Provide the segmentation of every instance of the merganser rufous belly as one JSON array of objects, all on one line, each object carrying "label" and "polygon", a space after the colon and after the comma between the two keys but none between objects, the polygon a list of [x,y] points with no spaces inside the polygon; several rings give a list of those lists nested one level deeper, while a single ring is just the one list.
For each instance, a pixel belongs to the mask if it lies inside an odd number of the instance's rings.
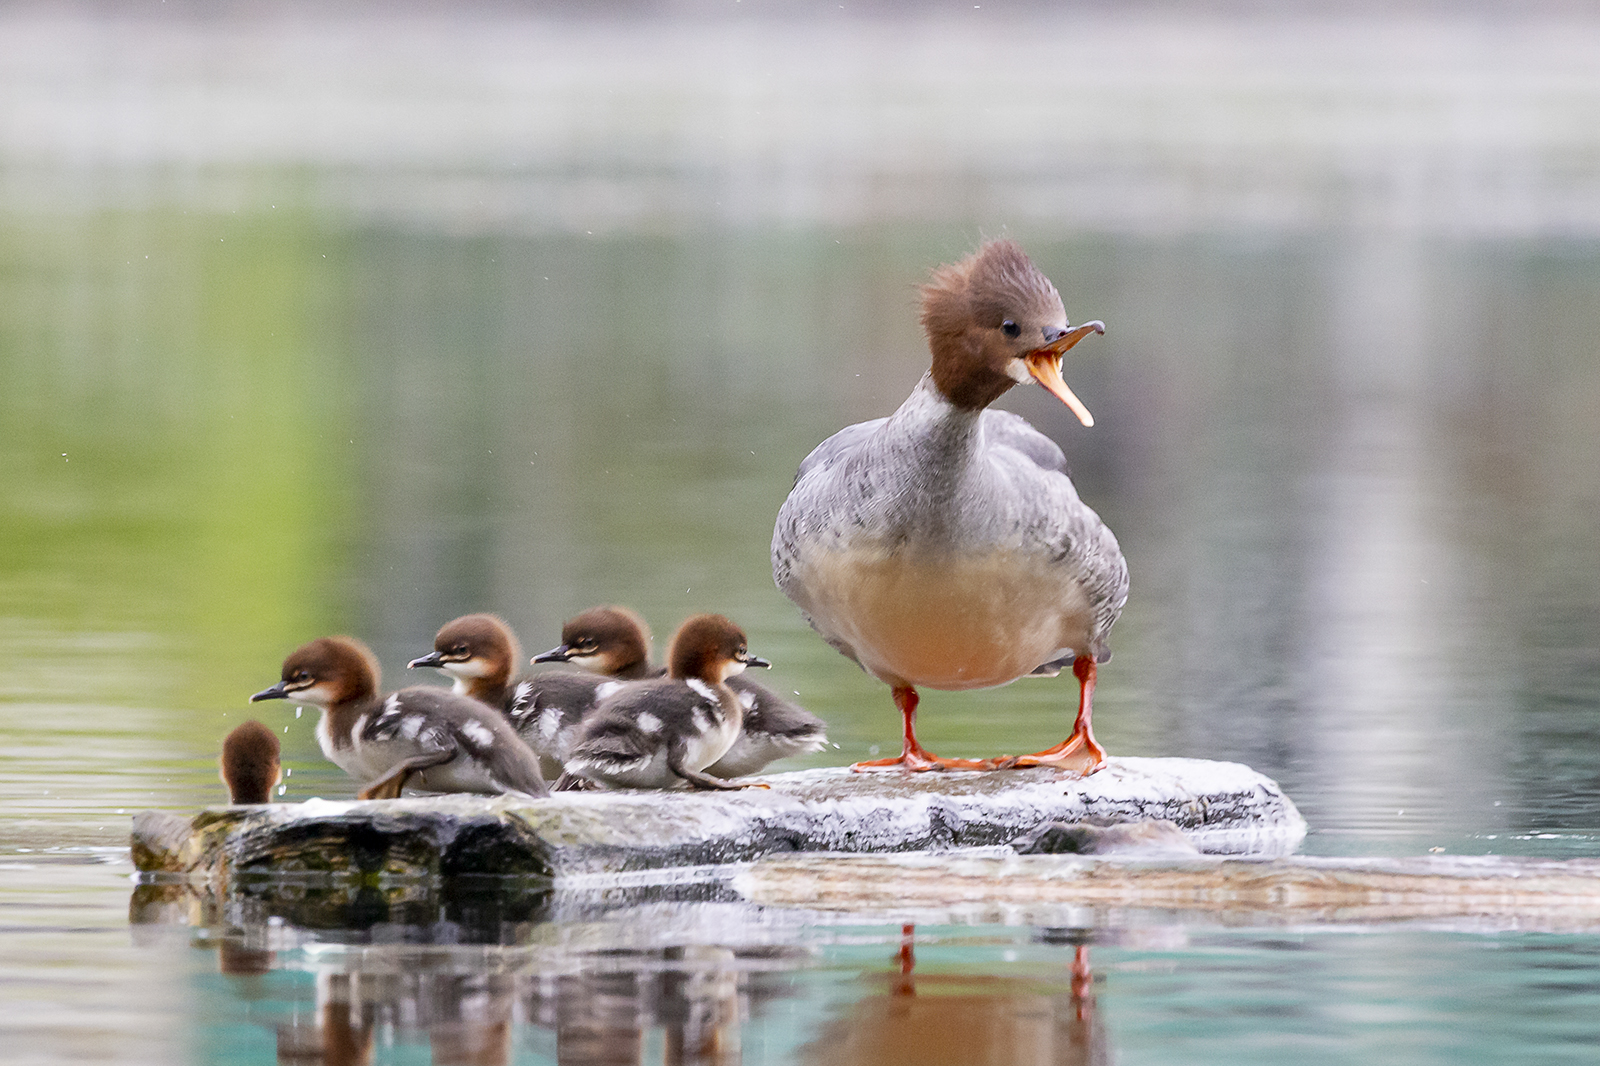
[{"label": "merganser rufous belly", "polygon": [[219,775],[229,791],[231,804],[264,804],[271,802],[271,789],[279,783],[281,775],[279,738],[259,721],[248,720],[230,732],[223,742],[219,765]]},{"label": "merganser rufous belly", "polygon": [[507,623],[492,614],[473,614],[454,619],[436,633],[434,652],[412,659],[408,667],[436,667],[452,678],[454,692],[480,701],[502,712],[521,737],[538,754],[544,775],[553,782],[560,776],[579,724],[595,707],[601,693],[618,686],[589,672],[549,670],[513,678],[513,672],[522,658],[519,641]]},{"label": "merganser rufous belly", "polygon": [[[738,736],[726,754],[705,769],[715,777],[726,778],[753,775],[779,759],[821,750],[827,743],[825,722],[795,702],[775,693],[743,673],[726,680],[743,707],[743,724]],[[637,614],[625,607],[591,607],[563,625],[562,644],[534,658],[533,662],[572,661],[601,674],[618,679],[633,679],[664,676],[665,668],[652,666],[649,661],[649,631]]]},{"label": "merganser rufous belly", "polygon": [[744,633],[721,615],[698,615],[684,622],[675,635],[669,650],[667,677],[623,683],[585,719],[566,764],[568,772],[612,788],[675,788],[685,784],[702,789],[742,788],[704,772],[726,754],[741,730],[743,706],[725,681],[750,665],[768,667],[767,661],[749,654]]},{"label": "merganser rufous belly", "polygon": [[[1099,321],[1071,327],[1058,293],[1014,242],[998,239],[957,264],[940,267],[922,291],[922,321],[932,353],[932,366],[894,415],[847,427],[822,443],[804,460],[776,522],[771,553],[775,580],[827,642],[891,687],[903,718],[903,753],[897,758],[856,764],[856,768],[965,769],[1044,765],[1091,773],[1103,763],[1104,751],[1093,737],[1091,718],[1096,664],[1109,658],[1106,636],[1127,598],[1126,564],[1111,530],[1077,496],[1060,449],[1017,415],[985,409],[1014,385],[1034,379],[1070,407],[1087,427],[1093,418],[1060,378],[1061,355],[1088,334],[1105,330]],[[1029,674],[1054,674],[1068,661],[1080,682],[1079,713],[1068,740],[1036,755],[990,760],[944,759],[923,750],[913,731],[918,686],[957,691],[1002,685]]]},{"label": "merganser rufous belly", "polygon": [[358,794],[360,799],[395,798],[414,774],[427,790],[443,792],[518,793],[539,797],[548,793],[536,756],[499,713],[475,700],[436,688],[412,687],[379,697],[380,671],[375,657],[363,643],[348,637],[325,637],[301,646],[284,661],[280,682],[250,697],[252,702],[280,698],[321,708],[316,734],[325,757],[365,785]]}]

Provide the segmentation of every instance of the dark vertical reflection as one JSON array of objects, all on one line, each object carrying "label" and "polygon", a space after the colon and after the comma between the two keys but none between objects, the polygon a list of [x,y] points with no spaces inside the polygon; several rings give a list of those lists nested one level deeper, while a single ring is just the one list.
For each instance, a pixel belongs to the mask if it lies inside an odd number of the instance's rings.
[{"label": "dark vertical reflection", "polygon": [[915,926],[906,925],[892,974],[879,976],[887,991],[866,994],[844,1009],[842,1016],[827,1025],[802,1051],[803,1061],[831,1066],[967,1066],[974,1063],[1005,1063],[1014,1066],[1086,1066],[1114,1061],[1110,1037],[1097,1009],[1087,945],[1078,945],[1067,973],[1029,979],[973,973],[916,973]]}]

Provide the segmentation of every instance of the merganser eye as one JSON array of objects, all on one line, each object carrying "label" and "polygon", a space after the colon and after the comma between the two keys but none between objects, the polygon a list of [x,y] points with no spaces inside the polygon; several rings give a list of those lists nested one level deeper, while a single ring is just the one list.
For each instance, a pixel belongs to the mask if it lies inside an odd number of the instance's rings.
[{"label": "merganser eye", "polygon": [[293,681],[297,682],[310,681],[310,675],[308,671],[302,669],[295,672],[291,679]]},{"label": "merganser eye", "polygon": [[1020,326],[1014,320],[1005,320],[1002,324],[1002,330],[1008,337],[1015,338],[1020,335]]},{"label": "merganser eye", "polygon": [[468,647],[464,644],[458,644],[451,649],[451,654],[454,655],[466,656],[468,653]]}]

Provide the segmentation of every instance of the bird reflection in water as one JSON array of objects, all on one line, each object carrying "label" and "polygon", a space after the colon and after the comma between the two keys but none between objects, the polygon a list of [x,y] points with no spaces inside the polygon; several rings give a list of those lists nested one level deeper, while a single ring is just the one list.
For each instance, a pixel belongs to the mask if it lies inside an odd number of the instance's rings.
[{"label": "bird reflection in water", "polygon": [[890,979],[887,992],[862,997],[804,1049],[805,1061],[830,1066],[981,1066],[988,1063],[1016,1066],[1086,1066],[1111,1062],[1109,1040],[1095,1006],[1087,945],[1077,945],[1066,992],[1052,991],[1050,981],[1029,978],[915,973],[914,926],[905,925],[897,958],[899,971]]},{"label": "bird reflection in water", "polygon": [[647,1034],[660,1027],[662,1066],[737,1066],[741,1061],[740,1020],[750,1012],[749,996],[741,988],[743,970],[733,950],[717,947],[679,947],[650,952],[591,955],[584,971],[563,973],[443,974],[399,970],[323,974],[318,977],[316,1011],[278,1026],[278,1062],[300,1066],[344,1066],[372,1062],[374,1027],[385,1026],[426,1032],[435,1066],[501,1066],[513,1060],[513,1032],[518,1022],[535,1024],[555,1031],[557,1060],[563,1066],[641,1066],[646,1060]]}]

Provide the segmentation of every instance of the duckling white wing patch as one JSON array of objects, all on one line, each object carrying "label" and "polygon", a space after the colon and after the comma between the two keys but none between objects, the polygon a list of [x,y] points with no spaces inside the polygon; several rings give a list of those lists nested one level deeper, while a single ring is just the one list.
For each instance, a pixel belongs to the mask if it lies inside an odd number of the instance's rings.
[{"label": "duckling white wing patch", "polygon": [[560,709],[552,707],[544,710],[538,719],[537,730],[540,740],[546,743],[553,741],[559,731],[563,715]]},{"label": "duckling white wing patch", "polygon": [[617,681],[607,681],[597,686],[594,692],[596,702],[604,700],[608,698],[625,687],[625,683]]},{"label": "duckling white wing patch", "polygon": [[469,719],[462,722],[459,728],[465,737],[481,748],[491,747],[495,738],[493,731],[481,723]]},{"label": "duckling white wing patch", "polygon": [[685,683],[696,692],[706,699],[716,703],[717,699],[715,691],[703,681],[697,678],[688,678]]},{"label": "duckling white wing patch", "polygon": [[659,717],[647,711],[639,713],[635,720],[637,727],[646,734],[655,734],[661,731],[663,723]]},{"label": "duckling white wing patch", "polygon": [[513,716],[526,710],[533,697],[533,686],[531,682],[523,681],[516,686],[511,704],[510,710]]}]

